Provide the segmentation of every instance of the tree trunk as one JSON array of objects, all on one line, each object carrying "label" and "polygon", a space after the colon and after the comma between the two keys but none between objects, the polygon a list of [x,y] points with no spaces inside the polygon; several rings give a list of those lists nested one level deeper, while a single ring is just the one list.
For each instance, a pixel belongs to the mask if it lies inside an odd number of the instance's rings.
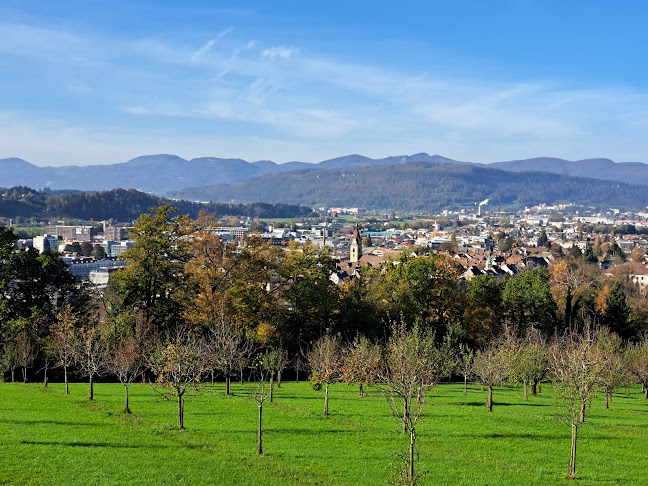
[{"label": "tree trunk", "polygon": [[271,372],[270,379],[270,402],[273,403],[273,393],[274,387],[273,383],[274,377],[274,373]]},{"label": "tree trunk", "polygon": [[69,386],[67,370],[67,366],[64,366],[64,375],[65,383],[66,395],[69,395]]},{"label": "tree trunk", "polygon": [[23,383],[26,383],[27,375],[27,370],[26,372],[27,368],[25,367],[23,367]]},{"label": "tree trunk", "polygon": [[211,378],[211,383],[213,386],[214,382],[214,370],[211,370],[211,374],[210,372]]},{"label": "tree trunk", "polygon": [[92,400],[94,399],[93,386],[93,376],[91,373],[89,376],[89,387],[90,385],[89,391],[88,400]]},{"label": "tree trunk", "polygon": [[410,437],[409,458],[409,462],[408,479],[410,484],[414,484],[414,463],[415,453],[414,455],[416,438],[414,428],[412,428],[410,432]]},{"label": "tree trunk", "polygon": [[126,385],[125,383],[125,402],[124,413],[131,413],[131,411],[129,407],[129,385]]},{"label": "tree trunk", "polygon": [[540,380],[538,383],[537,392],[540,393],[542,392],[542,388]]},{"label": "tree trunk", "polygon": [[492,412],[492,407],[493,403],[492,398],[492,385],[489,385],[488,388],[487,402],[486,406],[487,412]]},{"label": "tree trunk", "polygon": [[531,395],[536,396],[537,394],[537,386],[538,382],[537,381],[533,381],[531,384]]},{"label": "tree trunk", "polygon": [[329,399],[329,384],[328,382],[326,383],[325,398],[324,413],[325,415],[329,415],[329,409],[328,405]]},{"label": "tree trunk", "polygon": [[11,370],[11,382],[14,383],[15,381],[15,368],[12,367]]},{"label": "tree trunk", "polygon": [[410,408],[409,403],[409,399],[408,397],[404,397],[403,408],[404,411],[403,416],[403,433],[406,433],[409,429],[409,419],[410,417],[409,412]]},{"label": "tree trunk", "polygon": [[464,388],[463,395],[466,396],[467,394],[467,377],[468,376],[464,375]]},{"label": "tree trunk", "polygon": [[262,411],[263,405],[261,402],[259,405],[258,433],[257,448],[257,452],[258,456],[263,454],[262,443]]},{"label": "tree trunk", "polygon": [[299,383],[299,370],[297,367],[296,372],[296,383]]},{"label": "tree trunk", "polygon": [[359,385],[359,396],[362,397],[364,396],[363,384],[361,382]]},{"label": "tree trunk", "polygon": [[243,369],[241,369],[240,372],[240,385],[244,385],[244,378]]},{"label": "tree trunk", "polygon": [[47,369],[47,367],[45,367],[44,370],[44,379],[43,386],[46,387],[48,386]]},{"label": "tree trunk", "polygon": [[423,387],[421,386],[419,386],[417,392],[417,405],[421,405],[420,404],[422,400],[422,395]]},{"label": "tree trunk", "polygon": [[606,390],[605,395],[605,409],[609,409],[609,394]]},{"label": "tree trunk", "polygon": [[280,388],[281,386],[281,371],[279,371],[277,375],[277,387]]},{"label": "tree trunk", "polygon": [[528,400],[528,394],[527,383],[526,379],[523,383],[524,391],[524,399],[527,400]]},{"label": "tree trunk", "polygon": [[183,404],[182,393],[178,394],[178,429],[180,430],[184,429],[184,416],[183,418],[184,413]]},{"label": "tree trunk", "polygon": [[228,372],[226,375],[226,396],[230,396],[231,394],[231,380],[230,375]]},{"label": "tree trunk", "polygon": [[645,399],[648,399],[648,388],[644,388],[644,395]]},{"label": "tree trunk", "polygon": [[586,401],[582,401],[581,404],[580,409],[580,413],[579,420],[581,423],[585,423],[585,417]]},{"label": "tree trunk", "polygon": [[576,475],[576,458],[577,446],[578,424],[573,422],[572,427],[572,431],[571,452],[567,478],[571,479],[575,479]]}]

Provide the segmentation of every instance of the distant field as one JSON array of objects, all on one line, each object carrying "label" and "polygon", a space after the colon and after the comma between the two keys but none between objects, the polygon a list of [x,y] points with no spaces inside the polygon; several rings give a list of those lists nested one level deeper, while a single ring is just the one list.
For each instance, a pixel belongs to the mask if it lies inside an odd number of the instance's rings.
[{"label": "distant field", "polygon": [[42,226],[31,226],[27,227],[25,226],[21,226],[19,227],[15,227],[15,231],[16,233],[20,232],[24,232],[30,237],[44,235],[46,231],[46,228]]},{"label": "distant field", "polygon": [[[162,400],[147,385],[132,385],[130,405],[134,413],[129,416],[122,413],[123,387],[117,384],[96,384],[94,402],[86,401],[87,384],[72,384],[70,396],[65,396],[62,384],[54,384],[45,389],[36,384],[0,384],[0,484],[44,485],[49,484],[186,484],[277,485],[281,484],[334,485],[386,484],[386,471],[396,452],[407,444],[382,397],[372,390],[368,397],[358,398],[357,388],[339,384],[331,387],[331,416],[323,416],[323,392],[313,391],[307,383],[285,383],[277,390],[275,402],[264,407],[264,457],[255,456],[257,407],[249,398],[249,386],[234,386],[235,397],[224,397],[222,385],[208,386],[202,394],[188,399],[185,408],[185,431],[176,430],[176,402]],[[493,414],[483,408],[483,394],[478,386],[470,387],[467,397],[462,396],[462,386],[444,384],[432,391],[426,415],[418,424],[421,468],[428,471],[423,484],[509,485],[546,484],[568,484],[564,478],[570,449],[570,428],[556,419],[561,409],[554,400],[550,386],[544,385],[540,395],[524,402],[520,388],[495,389]],[[648,403],[636,388],[627,398],[624,393],[615,394],[610,410],[604,410],[602,399],[593,400],[586,425],[581,428],[578,453],[578,484],[646,484],[646,452],[648,448]]]}]

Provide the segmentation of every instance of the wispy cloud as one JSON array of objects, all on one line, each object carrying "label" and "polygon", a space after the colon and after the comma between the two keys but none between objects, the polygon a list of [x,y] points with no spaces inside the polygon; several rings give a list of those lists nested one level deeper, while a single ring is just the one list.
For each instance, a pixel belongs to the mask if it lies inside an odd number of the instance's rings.
[{"label": "wispy cloud", "polygon": [[298,49],[291,48],[287,48],[283,46],[277,46],[279,47],[274,47],[264,50],[261,55],[261,59],[272,61],[279,61],[288,60],[295,55],[298,51]]},{"label": "wispy cloud", "polygon": [[223,31],[218,34],[215,38],[210,40],[199,49],[193,53],[191,57],[194,61],[207,54],[213,47],[215,45],[224,37],[231,33],[234,29],[233,27],[229,27]]}]

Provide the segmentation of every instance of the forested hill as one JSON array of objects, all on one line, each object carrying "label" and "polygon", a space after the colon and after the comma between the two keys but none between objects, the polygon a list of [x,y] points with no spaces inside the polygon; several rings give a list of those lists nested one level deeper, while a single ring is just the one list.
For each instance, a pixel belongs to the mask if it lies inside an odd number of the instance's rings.
[{"label": "forested hill", "polygon": [[89,220],[104,220],[113,219],[119,222],[129,222],[134,220],[141,214],[153,207],[168,203],[177,208],[179,214],[188,214],[194,219],[202,208],[217,216],[237,216],[267,218],[295,217],[311,215],[312,211],[309,207],[287,204],[249,203],[244,204],[222,203],[203,204],[181,200],[171,200],[154,196],[134,190],[115,189],[110,191],[90,192],[74,192],[62,194],[56,194],[49,192],[41,192],[23,186],[0,190],[0,216],[11,218],[18,216],[25,218],[65,217]]},{"label": "forested hill", "polygon": [[597,206],[613,206],[640,207],[648,205],[648,187],[608,181],[540,172],[527,172],[517,173],[463,164],[439,164],[423,162],[403,164],[337,169],[318,169],[293,171],[278,175],[268,175],[238,182],[176,191],[174,197],[199,200],[246,202],[252,200],[277,203],[357,207],[394,210],[423,210],[432,211],[446,208],[470,206],[488,197],[491,205],[522,207],[542,203],[551,204],[569,202]]}]

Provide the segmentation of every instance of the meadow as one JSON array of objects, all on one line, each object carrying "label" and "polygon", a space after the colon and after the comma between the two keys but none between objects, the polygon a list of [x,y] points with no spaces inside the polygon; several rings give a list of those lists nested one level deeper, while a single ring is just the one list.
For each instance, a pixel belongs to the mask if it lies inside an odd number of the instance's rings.
[{"label": "meadow", "polygon": [[[331,387],[330,416],[323,416],[324,391],[314,391],[307,382],[285,382],[276,390],[274,402],[264,405],[264,456],[256,456],[257,405],[250,399],[251,385],[233,385],[234,396],[225,397],[223,384],[205,385],[199,393],[187,399],[185,407],[185,430],[177,430],[177,403],[164,400],[147,385],[133,384],[130,395],[131,414],[123,414],[123,387],[118,384],[96,383],[94,402],[86,399],[88,384],[74,382],[67,397],[62,384],[55,383],[46,388],[38,384],[0,383],[0,484],[102,484],[363,485],[386,484],[388,472],[397,452],[406,448],[407,441],[378,390],[370,389],[367,396],[359,398],[357,387],[338,384]],[[570,447],[570,428],[559,420],[563,406],[554,399],[550,385],[544,385],[540,394],[525,401],[520,388],[497,388],[494,392],[494,412],[484,411],[484,393],[474,384],[463,397],[463,384],[441,384],[430,393],[425,413],[417,428],[421,470],[427,471],[422,484],[479,485],[564,484]],[[632,388],[628,397],[624,389],[615,394],[609,410],[604,409],[602,396],[594,400],[579,434],[577,475],[579,484],[646,484],[645,472],[648,443],[648,405],[639,388]]]}]

